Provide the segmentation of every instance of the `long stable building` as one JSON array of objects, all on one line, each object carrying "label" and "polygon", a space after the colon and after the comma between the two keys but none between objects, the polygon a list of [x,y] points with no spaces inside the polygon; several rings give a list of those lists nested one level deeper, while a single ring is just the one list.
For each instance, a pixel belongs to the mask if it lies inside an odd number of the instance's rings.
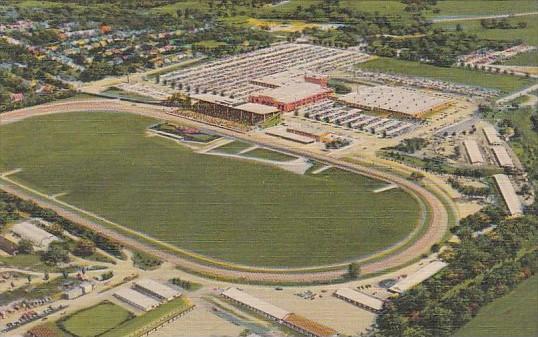
[{"label": "long stable building", "polygon": [[347,288],[342,288],[334,292],[334,296],[354,305],[369,311],[376,313],[380,313],[383,309],[384,301],[370,295]]},{"label": "long stable building", "polygon": [[478,144],[475,140],[465,140],[463,143],[471,164],[476,165],[484,164],[485,161]]},{"label": "long stable building", "polygon": [[247,309],[255,312],[269,319],[285,326],[306,336],[313,337],[331,337],[338,336],[338,334],[335,330],[315,322],[296,314],[280,308],[260,299],[250,295],[236,288],[229,288],[222,293],[223,297],[231,302],[247,308]]},{"label": "long stable building", "polygon": [[422,267],[414,273],[399,281],[394,285],[388,289],[390,291],[394,293],[402,293],[410,289],[424,281],[437,273],[447,266],[447,263],[437,260],[429,263]]},{"label": "long stable building", "polygon": [[523,209],[522,205],[512,184],[508,176],[504,174],[498,174],[493,176],[494,179],[504,201],[506,205],[511,216],[519,216],[523,214]]}]

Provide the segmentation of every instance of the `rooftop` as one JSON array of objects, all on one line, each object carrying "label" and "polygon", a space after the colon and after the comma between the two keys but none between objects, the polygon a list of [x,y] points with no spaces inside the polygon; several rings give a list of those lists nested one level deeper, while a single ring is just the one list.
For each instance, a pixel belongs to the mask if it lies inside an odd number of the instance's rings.
[{"label": "rooftop", "polygon": [[367,306],[375,310],[381,310],[383,307],[383,301],[379,299],[364,293],[360,292],[347,288],[341,288],[334,293],[339,296]]},{"label": "rooftop", "polygon": [[393,292],[400,293],[410,289],[419,284],[430,277],[434,275],[447,266],[447,263],[437,260],[429,263],[422,267],[414,273],[399,281],[393,286],[389,290]]},{"label": "rooftop", "polygon": [[493,176],[497,184],[503,198],[511,215],[513,216],[522,215],[523,211],[521,203],[511,182],[508,176],[504,174],[498,174]]},{"label": "rooftop", "polygon": [[249,306],[264,313],[277,319],[284,319],[290,312],[275,306],[262,300],[252,296],[236,288],[229,288],[221,294],[224,296]]},{"label": "rooftop", "polygon": [[114,297],[115,296],[123,300],[124,300],[148,310],[155,307],[159,305],[160,303],[154,299],[139,292],[127,287],[123,287],[114,293]]},{"label": "rooftop", "polygon": [[270,97],[274,99],[279,102],[286,103],[292,103],[305,98],[318,94],[329,92],[332,90],[321,86],[317,84],[306,82],[300,82],[298,83],[294,83],[284,86],[272,89],[267,89],[253,94],[253,96],[265,96]]},{"label": "rooftop", "polygon": [[381,109],[409,115],[416,116],[432,110],[444,104],[448,103],[447,99],[430,95],[424,92],[397,87],[383,86],[379,86],[369,87],[365,86],[359,88],[358,91],[342,96],[342,100],[347,103],[356,104],[374,109]]},{"label": "rooftop", "polygon": [[149,279],[143,279],[135,282],[134,281],[134,285],[147,290],[156,294],[161,297],[168,299],[181,295],[181,292],[168,286],[156,281]]},{"label": "rooftop", "polygon": [[325,337],[329,337],[336,336],[337,332],[329,327],[325,326],[293,313],[290,313],[285,319],[285,321],[310,333],[316,336]]}]

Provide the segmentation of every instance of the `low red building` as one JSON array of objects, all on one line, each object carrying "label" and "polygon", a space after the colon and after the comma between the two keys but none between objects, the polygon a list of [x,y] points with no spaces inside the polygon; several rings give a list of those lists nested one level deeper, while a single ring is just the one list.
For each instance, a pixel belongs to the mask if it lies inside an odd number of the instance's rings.
[{"label": "low red building", "polygon": [[249,102],[273,106],[284,112],[290,112],[302,106],[326,99],[332,94],[332,90],[323,85],[307,82],[295,83],[289,85],[271,89],[269,89],[253,94],[249,97]]}]

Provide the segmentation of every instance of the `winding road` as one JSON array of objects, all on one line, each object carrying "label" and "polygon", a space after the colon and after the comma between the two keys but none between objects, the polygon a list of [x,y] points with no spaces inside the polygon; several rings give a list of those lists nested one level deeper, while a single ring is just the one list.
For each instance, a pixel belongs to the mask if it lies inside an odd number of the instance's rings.
[{"label": "winding road", "polygon": [[[449,217],[446,207],[438,197],[426,189],[402,177],[372,168],[354,164],[322,154],[284,146],[245,134],[215,127],[189,120],[170,114],[171,108],[151,105],[127,103],[119,100],[92,99],[87,100],[71,100],[16,110],[0,114],[0,126],[36,116],[58,113],[92,111],[126,112],[164,120],[173,120],[208,130],[263,146],[314,159],[336,167],[393,183],[418,196],[429,206],[430,214],[428,227],[420,237],[407,247],[372,262],[366,262],[361,265],[361,273],[366,274],[376,273],[401,266],[414,260],[422,254],[428,253],[432,244],[440,241],[448,228]],[[182,269],[207,276],[214,276],[222,279],[274,283],[298,283],[327,282],[341,278],[347,271],[347,265],[343,264],[336,269],[316,271],[305,268],[301,271],[297,270],[258,268],[247,269],[243,265],[233,269],[234,264],[226,264],[226,268],[217,264],[209,265],[161,250],[157,250],[152,246],[104,226],[80,213],[61,204],[50,198],[37,197],[34,192],[9,183],[5,180],[0,180],[0,188],[24,199],[30,199],[44,207],[52,209],[65,218],[113,238],[128,247],[143,251],[150,251],[158,257],[175,265]]]}]

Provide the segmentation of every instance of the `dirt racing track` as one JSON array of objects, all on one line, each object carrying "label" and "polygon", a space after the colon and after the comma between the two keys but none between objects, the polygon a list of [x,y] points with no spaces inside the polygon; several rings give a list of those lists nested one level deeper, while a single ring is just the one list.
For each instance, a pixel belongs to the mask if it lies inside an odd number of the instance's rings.
[{"label": "dirt racing track", "polygon": [[[449,218],[446,206],[434,193],[402,177],[372,168],[350,163],[324,155],[292,149],[252,138],[244,134],[198,123],[168,114],[170,108],[160,106],[129,103],[117,100],[92,99],[87,100],[75,100],[37,106],[0,114],[0,126],[22,120],[31,117],[57,113],[91,111],[103,111],[132,113],[160,119],[174,120],[217,132],[221,134],[290,153],[305,156],[347,170],[396,184],[407,191],[419,197],[427,206],[430,213],[427,226],[421,236],[403,248],[387,254],[377,260],[361,264],[361,274],[376,273],[401,266],[414,260],[423,254],[428,253],[432,244],[441,241],[449,226]],[[33,200],[42,206],[52,209],[62,216],[110,237],[129,247],[143,251],[151,251],[154,255],[187,271],[202,275],[233,281],[248,281],[266,283],[299,283],[328,282],[339,279],[347,272],[347,264],[342,264],[336,268],[311,270],[307,269],[290,269],[250,268],[229,264],[209,263],[179,254],[170,253],[164,250],[156,250],[153,246],[135,238],[131,235],[125,235],[84,215],[72,208],[64,205],[51,198],[45,198],[23,188],[5,183],[7,180],[0,180],[0,188],[21,198]]]}]

